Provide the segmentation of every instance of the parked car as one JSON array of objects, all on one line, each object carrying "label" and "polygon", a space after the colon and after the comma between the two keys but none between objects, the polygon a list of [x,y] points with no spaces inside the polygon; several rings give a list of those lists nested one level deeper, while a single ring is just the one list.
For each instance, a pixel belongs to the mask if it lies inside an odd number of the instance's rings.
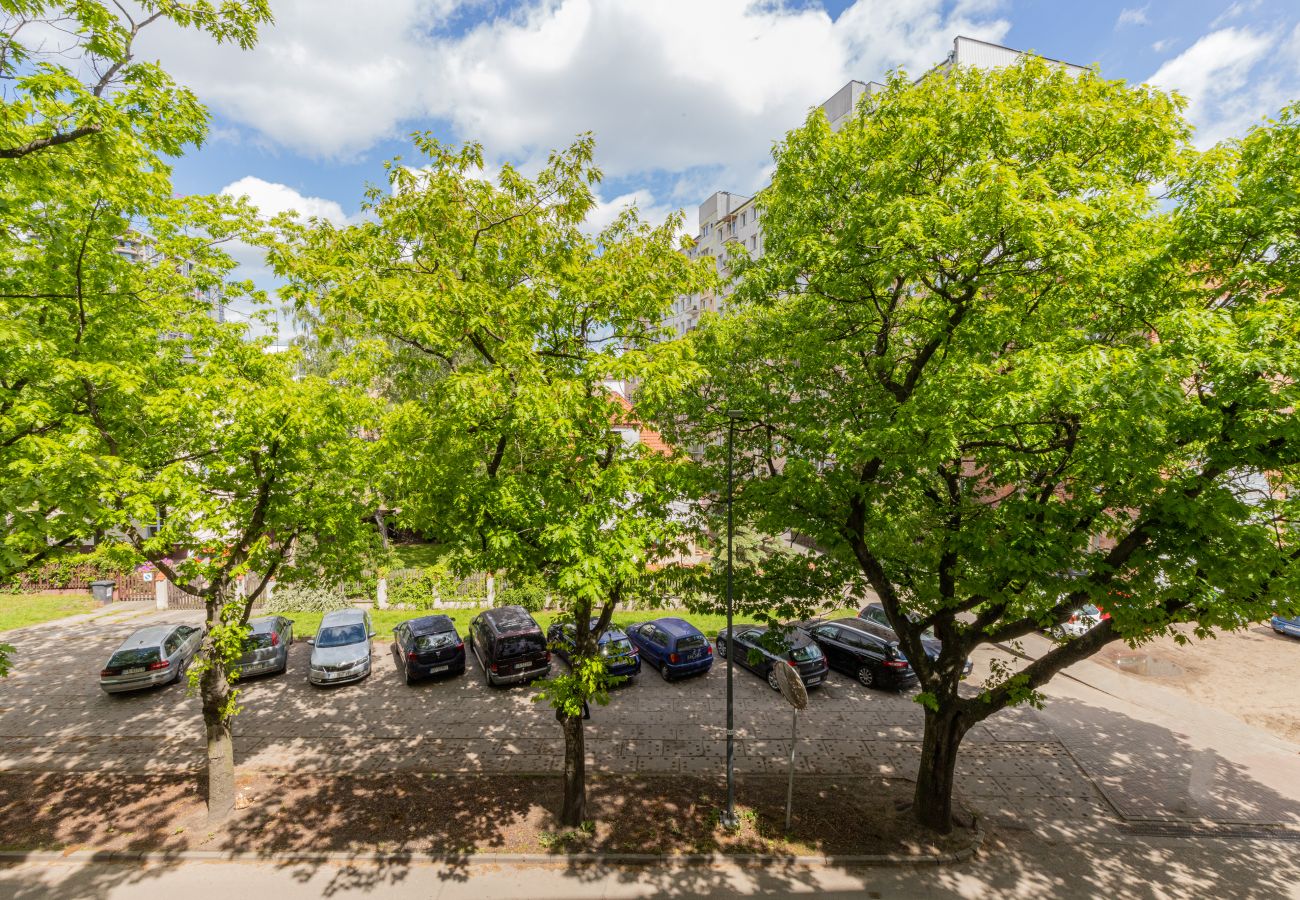
[{"label": "parked car", "polygon": [[[769,630],[768,626],[742,625],[732,627],[730,635],[725,627],[719,632],[716,643],[719,656],[725,658],[734,650],[734,662],[766,679],[773,690],[779,690],[779,684],[773,671],[775,664],[788,664],[797,669],[806,687],[813,687],[822,684],[829,670],[824,654],[808,633],[797,627],[788,629],[784,635],[787,650],[779,653],[768,650],[760,641]],[[758,662],[750,662],[750,650],[758,650]]]},{"label": "parked car", "polygon": [[179,682],[198,651],[204,632],[203,628],[177,624],[158,624],[139,629],[130,635],[113,653],[100,673],[100,686],[106,693],[119,693]]},{"label": "parked car", "polygon": [[1086,604],[1072,611],[1070,618],[1058,625],[1046,629],[1047,635],[1060,639],[1082,636],[1109,616],[1096,606],[1091,604]]},{"label": "parked car", "polygon": [[243,653],[231,666],[242,677],[271,673],[283,674],[288,668],[289,648],[293,641],[293,621],[277,615],[250,620],[250,635],[245,639]]},{"label": "parked car", "polygon": [[832,621],[814,624],[806,629],[822,651],[830,668],[843,672],[855,678],[866,687],[885,687],[901,690],[916,684],[919,679],[896,642],[889,641],[873,633],[863,620],[856,618],[843,618]]},{"label": "parked car", "polygon": [[518,606],[504,606],[485,610],[471,621],[468,637],[469,644],[484,672],[488,685],[496,685],[525,682],[549,674],[551,657],[545,637],[539,625],[526,610]]},{"label": "parked car", "polygon": [[445,615],[433,615],[408,620],[398,624],[394,629],[393,651],[408,683],[439,674],[462,675],[466,668],[466,656],[464,644],[451,619]]},{"label": "parked car", "polygon": [[[867,623],[869,632],[889,642],[898,644],[900,639],[890,623],[886,612],[881,604],[873,603],[861,608],[857,617]],[[932,632],[926,631],[921,638],[922,646],[927,658],[932,661],[937,661],[942,649],[942,642],[933,636]],[[973,665],[969,659],[964,661],[962,675],[963,679],[971,673]]]},{"label": "parked car", "polygon": [[627,638],[639,650],[641,658],[649,665],[657,667],[664,680],[669,682],[675,678],[707,673],[713,664],[713,648],[705,635],[693,625],[680,618],[668,617],[637,624],[627,628]]},{"label": "parked car", "polygon": [[308,681],[315,685],[338,684],[361,680],[371,673],[371,639],[375,636],[368,611],[355,609],[347,609],[326,613],[315,637],[307,642],[313,647],[309,665]]},{"label": "parked car", "polygon": [[[620,629],[612,625],[597,638],[597,651],[606,658],[606,671],[608,675],[632,678],[640,673],[641,661],[638,649],[630,642],[627,635]],[[574,624],[555,622],[547,631],[547,644],[568,664],[572,664],[571,656],[576,646],[576,630]],[[593,629],[599,624],[598,618],[592,618],[588,626]]]},{"label": "parked car", "polygon": [[1270,623],[1273,630],[1280,634],[1295,637],[1300,637],[1300,616],[1292,618],[1287,618],[1276,615],[1271,617]]}]

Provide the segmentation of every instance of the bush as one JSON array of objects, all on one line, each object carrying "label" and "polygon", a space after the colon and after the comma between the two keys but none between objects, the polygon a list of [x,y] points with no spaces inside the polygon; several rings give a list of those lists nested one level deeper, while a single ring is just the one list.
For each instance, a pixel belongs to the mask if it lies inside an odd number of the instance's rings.
[{"label": "bush", "polygon": [[308,584],[276,584],[264,607],[266,612],[327,612],[347,608],[351,605],[340,586],[336,585]]},{"label": "bush", "polygon": [[532,612],[537,612],[544,608],[548,592],[544,583],[539,576],[529,576],[517,582],[512,580],[509,586],[497,593],[495,601],[498,606],[518,605]]}]

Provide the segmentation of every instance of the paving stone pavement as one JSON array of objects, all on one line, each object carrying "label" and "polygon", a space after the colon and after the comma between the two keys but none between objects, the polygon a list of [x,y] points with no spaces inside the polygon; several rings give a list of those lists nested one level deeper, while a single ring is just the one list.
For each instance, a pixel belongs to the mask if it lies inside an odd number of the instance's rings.
[{"label": "paving stone pavement", "polygon": [[[549,707],[535,702],[532,687],[489,688],[473,658],[465,677],[407,686],[382,638],[375,642],[374,675],[360,684],[324,689],[309,686],[305,676],[309,648],[300,641],[293,646],[288,674],[244,682],[235,727],[237,761],[245,769],[365,773],[395,771],[550,773],[561,770],[563,740]],[[6,636],[18,649],[14,674],[0,684],[0,771],[102,770],[156,772],[194,769],[204,763],[199,702],[178,686],[109,697],[97,687],[97,671],[124,635],[148,621],[197,621],[198,612],[173,611],[114,620],[42,625]],[[1115,808],[1042,715],[1031,709],[1014,709],[972,729],[963,745],[956,788],[981,814],[1015,827],[1083,827],[1115,819]],[[720,775],[725,759],[725,670],[720,660],[708,676],[667,684],[652,670],[614,691],[610,706],[594,708],[586,732],[588,766],[594,772]],[[833,674],[800,715],[796,763],[799,774],[914,777],[920,754],[922,711],[908,695],[866,689],[847,677]],[[788,761],[791,711],[764,681],[738,668],[735,677],[738,774],[783,773]]]}]

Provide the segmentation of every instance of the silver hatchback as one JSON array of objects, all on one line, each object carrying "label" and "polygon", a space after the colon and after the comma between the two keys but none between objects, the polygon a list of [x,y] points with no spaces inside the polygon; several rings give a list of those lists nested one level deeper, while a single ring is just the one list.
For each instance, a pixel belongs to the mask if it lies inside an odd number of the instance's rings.
[{"label": "silver hatchback", "polygon": [[318,685],[343,683],[363,679],[371,672],[371,639],[375,636],[368,612],[354,609],[331,612],[325,615],[315,638],[308,641],[313,648],[310,660],[308,678],[309,682]]},{"label": "silver hatchback", "polygon": [[119,693],[143,689],[179,681],[197,653],[204,633],[202,628],[187,625],[161,624],[139,629],[124,641],[112,655],[100,673],[100,686],[107,693]]},{"label": "silver hatchback", "polygon": [[274,615],[252,620],[248,623],[251,631],[244,641],[243,654],[231,665],[241,678],[270,673],[281,674],[286,671],[289,659],[289,648],[293,641],[293,621],[282,616]]}]

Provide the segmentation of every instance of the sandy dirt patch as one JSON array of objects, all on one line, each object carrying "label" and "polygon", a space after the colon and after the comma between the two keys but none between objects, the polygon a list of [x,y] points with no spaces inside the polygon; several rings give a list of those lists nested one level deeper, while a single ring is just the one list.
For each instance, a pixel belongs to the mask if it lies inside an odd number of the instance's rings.
[{"label": "sandy dirt patch", "polygon": [[1179,645],[1172,636],[1160,638],[1134,650],[1122,644],[1106,647],[1093,659],[1136,679],[1150,681],[1186,693],[1204,705],[1229,714],[1290,741],[1300,743],[1300,640],[1277,635],[1267,624],[1256,624],[1237,632],[1217,632],[1214,638]]}]

